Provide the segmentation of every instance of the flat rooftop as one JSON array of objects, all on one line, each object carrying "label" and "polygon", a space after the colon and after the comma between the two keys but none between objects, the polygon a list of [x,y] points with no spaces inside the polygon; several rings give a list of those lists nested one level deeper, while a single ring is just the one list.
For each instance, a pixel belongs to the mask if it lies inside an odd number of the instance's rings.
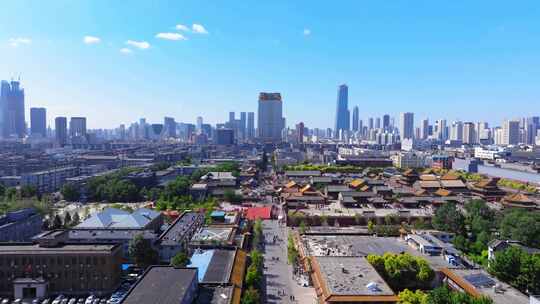
[{"label": "flat rooftop", "polygon": [[[481,294],[489,297],[492,299],[494,304],[529,304],[529,297],[525,295],[516,289],[479,269],[449,269],[455,274],[463,279],[467,283],[473,286],[474,289]],[[499,287],[497,293],[493,288],[495,285]]]},{"label": "flat rooftop", "polygon": [[203,220],[204,216],[202,214],[195,212],[186,212],[177,219],[172,224],[159,238],[162,245],[176,245],[180,243],[183,239],[188,231],[196,224],[198,220]]},{"label": "flat rooftop", "polygon": [[109,253],[118,245],[108,244],[68,244],[55,247],[40,247],[39,244],[27,243],[0,243],[0,255],[13,254],[39,255],[42,254],[46,255],[59,254],[98,254]]},{"label": "flat rooftop", "polygon": [[383,237],[360,235],[302,235],[302,245],[307,255],[318,257],[322,256],[345,257],[365,257],[370,254],[382,255],[387,252],[398,253],[408,253],[414,256],[418,256],[427,260],[431,267],[436,270],[452,266],[446,262],[442,256],[432,256],[424,254],[412,248],[403,240],[397,237]]},{"label": "flat rooftop", "polygon": [[187,266],[191,267],[198,268],[198,280],[202,283],[229,283],[231,273],[234,264],[234,260],[236,252],[235,250],[202,250],[200,251],[196,251],[192,256],[190,260],[192,262]]},{"label": "flat rooftop", "polygon": [[[318,269],[322,280],[327,289],[329,295],[362,296],[380,296],[382,295],[391,296],[395,294],[366,259],[362,257],[316,257],[314,261],[316,265],[314,269]],[[368,285],[372,285],[372,288],[368,288]]]},{"label": "flat rooftop", "polygon": [[198,304],[227,304],[232,303],[233,294],[234,288],[231,286],[211,286],[201,285],[199,288],[198,297],[195,303]]},{"label": "flat rooftop", "polygon": [[182,303],[190,285],[196,279],[197,273],[197,269],[189,268],[175,268],[171,266],[152,266],[144,273],[142,277],[130,290],[122,303],[125,304],[146,304],[150,303],[171,304]]}]

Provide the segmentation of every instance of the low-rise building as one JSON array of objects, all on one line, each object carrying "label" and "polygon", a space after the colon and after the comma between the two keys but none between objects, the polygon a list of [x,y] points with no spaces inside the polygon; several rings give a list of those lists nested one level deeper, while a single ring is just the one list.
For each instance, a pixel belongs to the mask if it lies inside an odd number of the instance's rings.
[{"label": "low-rise building", "polygon": [[191,238],[195,233],[204,223],[205,219],[203,213],[193,212],[185,212],[172,223],[167,230],[162,233],[158,241],[160,260],[167,263],[170,262],[170,259],[180,252],[186,251]]},{"label": "low-rise building", "polygon": [[43,234],[36,242],[16,243],[0,243],[0,295],[11,296],[18,298],[41,298],[51,295],[61,294],[84,295],[91,291],[97,295],[109,294],[117,288],[120,283],[121,267],[121,249],[119,245],[88,244],[68,244],[66,231],[51,231]]},{"label": "low-rise building", "polygon": [[0,242],[15,242],[30,241],[32,237],[40,233],[42,228],[43,218],[35,209],[31,208],[21,209],[22,210],[8,212],[0,217]]},{"label": "low-rise building", "polygon": [[21,177],[21,185],[34,187],[39,193],[46,193],[53,192],[58,190],[66,183],[66,179],[80,175],[79,174],[79,168],[72,166],[67,166],[69,167],[64,167],[41,171],[23,174]]},{"label": "low-rise building", "polygon": [[145,272],[135,285],[130,289],[121,304],[146,304],[150,303],[171,304],[188,304],[193,303],[198,293],[198,282],[197,278],[198,268],[177,268],[170,266],[151,266]]}]

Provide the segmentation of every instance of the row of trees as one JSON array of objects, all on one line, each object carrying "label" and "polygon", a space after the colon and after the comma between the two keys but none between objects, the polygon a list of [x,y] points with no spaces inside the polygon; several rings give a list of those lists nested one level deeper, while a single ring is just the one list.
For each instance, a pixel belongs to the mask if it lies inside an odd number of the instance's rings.
[{"label": "row of trees", "polygon": [[489,304],[493,303],[490,298],[484,297],[476,298],[465,293],[453,291],[446,285],[434,289],[428,292],[427,293],[421,290],[412,291],[408,289],[403,290],[398,296],[400,304]]},{"label": "row of trees", "polygon": [[252,250],[250,253],[250,265],[247,270],[245,278],[245,281],[247,288],[244,292],[241,303],[244,304],[256,304],[260,303],[260,290],[262,286],[263,274],[263,256],[259,248],[263,241],[263,228],[261,219],[257,219],[253,226]]}]

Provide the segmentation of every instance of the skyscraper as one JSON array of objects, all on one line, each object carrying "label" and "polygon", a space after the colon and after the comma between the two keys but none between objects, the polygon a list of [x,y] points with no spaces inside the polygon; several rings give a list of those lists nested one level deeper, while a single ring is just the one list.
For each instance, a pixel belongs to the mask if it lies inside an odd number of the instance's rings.
[{"label": "skyscraper", "polygon": [[353,131],[358,131],[359,129],[359,108],[358,106],[354,106],[353,110],[352,121],[352,127]]},{"label": "skyscraper", "polygon": [[380,129],[381,127],[381,118],[379,117],[378,116],[375,120],[375,127],[376,129]]},{"label": "skyscraper", "polygon": [[368,130],[369,130],[373,129],[374,125],[374,121],[373,118],[370,117],[368,120]]},{"label": "skyscraper", "polygon": [[200,116],[199,115],[196,119],[196,131],[200,133],[202,133],[203,118]]},{"label": "skyscraper", "polygon": [[247,135],[248,139],[253,139],[255,136],[255,131],[254,116],[254,112],[248,112],[247,117]]},{"label": "skyscraper", "polygon": [[426,117],[426,119],[422,120],[422,124],[420,130],[420,138],[425,140],[426,139],[428,138],[429,134],[429,121]]},{"label": "skyscraper", "polygon": [[163,128],[164,126],[163,132],[163,136],[166,138],[175,138],[176,136],[176,123],[174,118],[170,117],[164,117],[164,121]]},{"label": "skyscraper", "polygon": [[267,142],[277,142],[281,141],[281,133],[284,127],[283,123],[282,102],[282,98],[280,93],[268,93],[262,92],[259,94],[258,107],[258,117],[257,126],[258,138]]},{"label": "skyscraper", "polygon": [[87,129],[86,128],[86,117],[71,117],[70,124],[70,136],[73,137],[85,137]]},{"label": "skyscraper", "polygon": [[383,129],[385,130],[389,130],[390,128],[390,115],[386,114],[384,115],[383,116]]},{"label": "skyscraper", "polygon": [[350,131],[350,113],[348,109],[348,86],[344,84],[339,86],[338,90],[336,111],[335,132],[335,137],[339,136],[340,131]]},{"label": "skyscraper", "polygon": [[15,136],[21,138],[26,134],[25,115],[25,98],[24,89],[20,88],[20,83],[17,81],[12,81],[9,83],[6,81],[2,81],[0,91],[0,116],[1,129],[3,137]]},{"label": "skyscraper", "polygon": [[46,137],[47,133],[46,118],[46,109],[44,108],[32,108],[30,109],[30,113],[31,125],[30,132],[32,136],[45,137]]},{"label": "skyscraper", "polygon": [[476,132],[474,123],[470,122],[465,122],[463,125],[463,143],[466,144],[476,144]]},{"label": "skyscraper", "polygon": [[519,142],[519,121],[513,120],[505,120],[503,124],[503,144],[506,145],[517,145]]},{"label": "skyscraper", "polygon": [[55,120],[55,136],[56,144],[61,147],[65,146],[67,142],[67,118],[65,117],[56,117]]},{"label": "skyscraper", "polygon": [[240,115],[239,125],[239,129],[240,137],[243,139],[245,139],[247,135],[246,132],[246,122],[247,124],[246,117],[246,112],[241,112]]},{"label": "skyscraper", "polygon": [[410,112],[400,113],[400,132],[401,140],[406,139],[412,139],[414,135],[414,114]]},{"label": "skyscraper", "polygon": [[450,140],[457,141],[463,141],[463,123],[460,121],[454,121],[452,124],[451,132],[450,136]]}]

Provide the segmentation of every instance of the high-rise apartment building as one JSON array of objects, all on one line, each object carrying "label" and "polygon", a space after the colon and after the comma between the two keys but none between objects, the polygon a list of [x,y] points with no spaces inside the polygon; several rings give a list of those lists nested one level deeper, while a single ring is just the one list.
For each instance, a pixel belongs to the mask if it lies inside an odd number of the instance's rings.
[{"label": "high-rise apartment building", "polygon": [[463,144],[476,144],[476,132],[474,123],[470,122],[465,122],[463,125]]},{"label": "high-rise apartment building", "polygon": [[280,93],[267,93],[263,92],[259,94],[258,107],[257,131],[259,139],[266,142],[280,142],[282,137],[281,134],[284,127],[284,120],[282,110],[283,103],[282,102],[282,98]]},{"label": "high-rise apartment building", "polygon": [[410,112],[400,113],[400,130],[399,128],[401,140],[408,139],[412,139],[414,136],[414,114]]},{"label": "high-rise apartment building", "polygon": [[247,136],[246,132],[247,124],[246,112],[241,112],[240,115],[239,126],[239,130],[240,138],[245,139]]},{"label": "high-rise apartment building", "polygon": [[359,129],[359,108],[360,107],[356,106],[353,108],[352,121],[352,127],[353,131],[358,131]]},{"label": "high-rise apartment building", "polygon": [[247,138],[249,139],[253,139],[255,136],[255,129],[254,116],[254,112],[248,112],[247,117]]},{"label": "high-rise apartment building", "polygon": [[376,129],[380,129],[381,127],[381,118],[379,117],[378,116],[375,120],[375,127]]},{"label": "high-rise apartment building", "polygon": [[505,121],[504,121],[502,129],[503,129],[503,145],[517,145],[519,142],[519,133],[520,135],[519,121],[515,120],[507,120]]},{"label": "high-rise apartment building", "polygon": [[20,82],[16,81],[6,82],[8,81],[2,81],[0,87],[0,126],[1,134],[4,138],[14,136],[21,138],[26,134],[25,115],[25,97],[24,90],[20,86]]},{"label": "high-rise apartment building", "polygon": [[32,136],[45,137],[47,136],[46,115],[46,109],[44,108],[31,108],[30,111],[30,116],[31,122],[30,133]]},{"label": "high-rise apartment building", "polygon": [[85,137],[87,133],[86,122],[86,117],[71,117],[70,122],[70,136],[73,137]]},{"label": "high-rise apartment building", "polygon": [[429,134],[429,121],[427,118],[423,120],[422,121],[420,129],[420,138],[425,140],[426,139],[428,138]]},{"label": "high-rise apartment building", "polygon": [[374,119],[370,117],[368,120],[368,130],[370,130],[374,128]]},{"label": "high-rise apartment building", "polygon": [[344,84],[339,86],[338,90],[336,111],[335,130],[334,128],[335,133],[335,137],[339,136],[340,131],[350,131],[350,113],[348,107],[348,86]]},{"label": "high-rise apartment building", "polygon": [[383,129],[385,130],[389,130],[390,128],[390,115],[386,114],[384,115],[383,116]]},{"label": "high-rise apartment building", "polygon": [[460,121],[454,121],[452,124],[450,135],[450,140],[455,141],[463,141],[463,123]]},{"label": "high-rise apartment building", "polygon": [[67,118],[65,117],[56,117],[55,120],[55,141],[58,146],[62,147],[66,145],[67,143]]}]

